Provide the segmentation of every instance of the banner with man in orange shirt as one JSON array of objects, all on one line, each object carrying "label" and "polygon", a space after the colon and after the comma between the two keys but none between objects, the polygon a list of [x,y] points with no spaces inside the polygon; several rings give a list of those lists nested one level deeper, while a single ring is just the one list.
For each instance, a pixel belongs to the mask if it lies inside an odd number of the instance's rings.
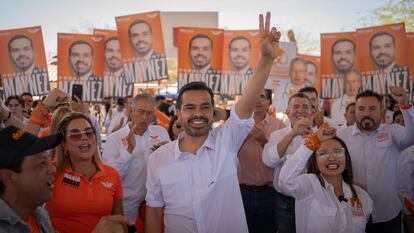
[{"label": "banner with man in orange shirt", "polygon": [[362,77],[362,90],[372,90],[382,95],[391,93],[389,89],[392,86],[400,86],[408,91],[410,83],[408,72],[407,53],[406,33],[404,23],[400,23],[396,24],[384,25],[379,26],[357,29],[357,54]]},{"label": "banner with man in orange shirt", "polygon": [[71,95],[73,84],[79,84],[83,86],[82,99],[85,102],[101,102],[103,99],[103,85],[104,63],[104,37],[102,36],[79,34],[74,34],[58,33],[58,88],[63,91]]},{"label": "banner with man in orange shirt", "polygon": [[248,81],[253,74],[260,52],[260,43],[259,32],[256,30],[225,30],[223,40],[223,58],[220,94],[237,95],[241,95]]},{"label": "banner with man in orange shirt", "polygon": [[221,86],[221,74],[223,45],[223,38],[224,30],[220,29],[186,27],[185,27],[180,27],[178,30],[177,40],[178,48],[178,89],[190,82],[197,81],[203,81],[211,88],[215,94],[220,94]]},{"label": "banner with man in orange shirt", "polygon": [[0,31],[0,73],[3,89],[6,97],[14,95],[20,95],[25,92],[29,92],[33,95],[45,95],[50,92],[49,80],[41,27],[40,26]]},{"label": "banner with man in orange shirt", "polygon": [[122,98],[128,96],[132,96],[134,87],[133,83],[127,84],[122,60],[119,40],[118,35],[116,30],[94,29],[94,35],[99,35],[104,36],[104,60],[105,64],[103,93],[104,97],[115,97]]},{"label": "banner with man in orange shirt", "polygon": [[356,52],[356,44],[357,36],[356,32],[343,32],[341,33],[327,33],[321,34],[321,94],[320,92],[321,98],[340,98],[344,92],[344,77],[346,73],[356,70],[357,61]]},{"label": "banner with man in orange shirt", "polygon": [[409,70],[410,80],[410,86],[409,84],[410,90],[410,102],[414,101],[414,32],[410,32],[406,34],[407,38],[407,57]]},{"label": "banner with man in orange shirt", "polygon": [[161,23],[160,12],[148,12],[144,13],[124,16],[116,17],[116,21],[122,57],[127,83],[131,83],[148,82],[165,79],[168,79],[167,65]]}]

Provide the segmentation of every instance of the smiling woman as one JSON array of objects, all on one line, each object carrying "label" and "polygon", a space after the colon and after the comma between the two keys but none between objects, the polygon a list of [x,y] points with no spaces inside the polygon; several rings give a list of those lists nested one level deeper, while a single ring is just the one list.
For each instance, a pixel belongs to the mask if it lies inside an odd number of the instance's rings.
[{"label": "smiling woman", "polygon": [[71,113],[60,121],[57,127],[57,131],[63,135],[63,142],[57,147],[55,157],[57,170],[54,181],[54,197],[46,204],[54,229],[62,233],[69,232],[91,232],[101,217],[116,214],[123,214],[122,203],[122,191],[120,177],[116,170],[101,163],[96,137],[95,130],[87,116],[81,113]]}]

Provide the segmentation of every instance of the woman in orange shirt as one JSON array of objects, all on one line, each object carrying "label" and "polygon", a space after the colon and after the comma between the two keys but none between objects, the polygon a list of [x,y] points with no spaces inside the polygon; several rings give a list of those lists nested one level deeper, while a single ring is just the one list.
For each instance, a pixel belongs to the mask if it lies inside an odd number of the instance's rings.
[{"label": "woman in orange shirt", "polygon": [[101,162],[94,128],[88,117],[82,113],[71,113],[60,121],[57,127],[57,131],[63,135],[63,141],[56,149],[55,155],[56,161],[56,175],[53,183],[54,187],[53,198],[46,204],[54,229],[60,233],[70,233],[74,232],[81,233],[91,232],[101,217],[113,214],[123,214],[122,203],[122,188],[119,173],[113,168],[105,165]]}]

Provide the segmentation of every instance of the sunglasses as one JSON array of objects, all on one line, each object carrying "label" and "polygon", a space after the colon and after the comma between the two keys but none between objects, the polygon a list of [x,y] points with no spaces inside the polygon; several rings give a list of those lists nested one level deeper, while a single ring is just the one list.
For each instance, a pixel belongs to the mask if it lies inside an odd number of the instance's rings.
[{"label": "sunglasses", "polygon": [[317,152],[317,153],[321,159],[326,159],[330,156],[328,155],[332,155],[336,158],[339,158],[345,156],[345,149],[343,148],[339,148],[341,149],[336,149],[331,152],[326,150],[322,150]]},{"label": "sunglasses", "polygon": [[93,128],[86,128],[86,129],[82,131],[78,129],[74,129],[69,132],[69,138],[72,140],[77,141],[81,140],[82,136],[82,134],[85,134],[89,139],[93,139],[94,135],[95,137],[95,132]]}]

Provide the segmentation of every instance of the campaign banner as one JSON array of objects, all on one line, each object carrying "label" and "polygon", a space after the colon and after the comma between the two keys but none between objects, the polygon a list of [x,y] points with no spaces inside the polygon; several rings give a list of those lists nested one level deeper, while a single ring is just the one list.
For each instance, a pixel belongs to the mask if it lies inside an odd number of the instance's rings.
[{"label": "campaign banner", "polygon": [[357,61],[356,50],[357,32],[342,32],[340,33],[327,33],[321,34],[321,91],[320,96],[325,99],[334,98],[340,98],[344,93],[344,77],[346,73],[353,71],[357,71]]},{"label": "campaign banner", "polygon": [[407,51],[411,51],[407,53],[407,57],[409,70],[410,82],[410,86],[409,84],[410,89],[409,94],[410,92],[410,102],[414,101],[414,32],[410,32],[406,34],[407,38]]},{"label": "campaign banner", "polygon": [[43,40],[41,26],[34,26],[36,27],[23,28],[0,31],[0,75],[2,82],[3,90],[6,97],[16,95],[20,95],[25,92],[28,92],[35,96],[45,95],[50,92],[49,80]]},{"label": "campaign banner", "polygon": [[116,22],[121,50],[122,60],[124,64],[124,70],[127,83],[135,83],[148,82],[165,79],[168,79],[167,64],[164,45],[162,29],[161,23],[160,12],[149,12],[145,13],[123,16],[116,17]]},{"label": "campaign banner", "polygon": [[277,112],[284,112],[287,106],[287,103],[290,96],[296,93],[305,86],[306,66],[305,59],[297,57],[297,51],[295,42],[280,42],[279,50],[278,51],[278,55],[274,62],[268,79],[265,85],[265,89],[272,89],[274,93],[273,101],[272,102]]},{"label": "campaign banner", "polygon": [[221,88],[221,76],[223,45],[223,40],[224,30],[220,29],[185,27],[180,27],[178,30],[177,40],[178,46],[178,88],[180,88],[186,84],[195,81],[201,81],[206,83],[212,89],[215,94],[220,94]]},{"label": "campaign banner", "polygon": [[103,79],[104,79],[103,88],[103,94],[104,98],[111,97],[123,98],[124,97],[133,95],[134,87],[134,83],[127,83],[125,73],[123,67],[119,38],[116,30],[94,29],[94,35],[99,35],[104,37],[104,63],[105,67]]},{"label": "campaign banner", "polygon": [[237,95],[241,95],[249,80],[252,76],[258,60],[260,52],[260,45],[259,30],[225,30],[223,40],[223,50],[222,69],[220,90],[220,94]]},{"label": "campaign banner", "polygon": [[298,58],[299,57],[303,58],[306,62],[306,71],[305,82],[305,86],[309,87],[313,87],[317,89],[318,92],[320,92],[321,82],[320,76],[321,64],[321,60],[320,56],[315,56],[302,54],[298,54]]},{"label": "campaign banner", "polygon": [[410,82],[408,73],[407,52],[406,34],[404,22],[396,24],[384,25],[357,29],[357,53],[362,79],[362,90],[372,90],[382,95],[391,93],[389,89],[392,86],[400,86],[409,91],[410,87]]},{"label": "campaign banner", "polygon": [[101,102],[103,99],[103,86],[104,64],[104,37],[95,35],[76,34],[58,33],[58,88],[63,91],[71,95],[72,93],[72,88],[74,84],[79,84],[83,86],[82,99],[85,102]]}]

